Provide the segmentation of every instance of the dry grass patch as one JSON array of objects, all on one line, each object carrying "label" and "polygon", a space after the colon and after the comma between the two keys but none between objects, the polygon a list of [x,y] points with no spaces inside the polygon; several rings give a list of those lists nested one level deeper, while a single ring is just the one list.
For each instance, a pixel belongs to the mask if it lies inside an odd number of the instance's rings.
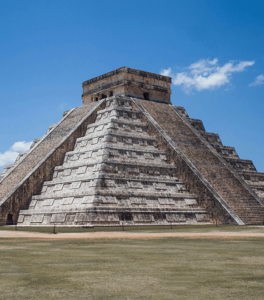
[{"label": "dry grass patch", "polygon": [[38,299],[111,299],[116,300],[131,299],[165,299],[190,299],[194,300],[207,299],[243,299],[262,300],[264,291],[263,283],[264,277],[264,250],[263,239],[259,238],[228,239],[205,239],[161,238],[163,239],[139,240],[124,239],[80,240],[65,240],[43,241],[27,239],[0,239],[0,299]]}]

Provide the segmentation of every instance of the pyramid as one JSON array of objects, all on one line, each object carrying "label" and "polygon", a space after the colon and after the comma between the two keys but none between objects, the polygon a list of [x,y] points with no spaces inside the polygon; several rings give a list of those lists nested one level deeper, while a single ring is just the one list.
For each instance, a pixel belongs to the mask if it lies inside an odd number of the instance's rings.
[{"label": "pyramid", "polygon": [[206,132],[202,121],[190,118],[184,108],[170,105],[171,81],[169,77],[124,67],[89,80],[83,83],[83,106],[65,112],[61,121],[57,124],[51,126],[45,136],[35,140],[29,151],[21,153],[14,164],[5,167],[0,178],[0,222],[7,224],[17,223],[22,226],[113,226],[128,225],[209,224],[216,221],[225,224],[263,224],[264,218],[264,174],[257,172],[251,161],[240,159],[233,147],[223,146],[218,135]]}]

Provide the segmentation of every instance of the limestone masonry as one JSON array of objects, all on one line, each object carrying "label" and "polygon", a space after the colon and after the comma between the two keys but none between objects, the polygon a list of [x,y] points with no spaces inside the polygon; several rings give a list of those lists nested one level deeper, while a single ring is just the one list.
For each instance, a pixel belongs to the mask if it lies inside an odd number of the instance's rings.
[{"label": "limestone masonry", "polygon": [[71,226],[100,226],[188,224],[208,224],[216,221],[226,224],[264,224],[264,173],[257,172],[252,161],[240,159],[233,147],[223,146],[218,135],[205,131],[202,121],[190,118],[184,108],[171,105],[170,98],[170,91],[171,78],[160,75],[124,67],[89,80],[83,83],[83,106],[65,112],[61,121],[51,126],[44,137],[36,139],[29,150],[20,154],[15,163],[5,167],[0,177],[0,223],[5,224],[17,224],[23,226],[48,226],[52,225]]}]

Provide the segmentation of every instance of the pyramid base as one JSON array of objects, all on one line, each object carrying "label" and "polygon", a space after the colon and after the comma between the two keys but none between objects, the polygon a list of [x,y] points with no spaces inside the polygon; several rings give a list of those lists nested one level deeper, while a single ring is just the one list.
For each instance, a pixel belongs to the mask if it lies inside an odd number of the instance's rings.
[{"label": "pyramid base", "polygon": [[184,210],[186,209],[169,211],[170,210],[144,210],[132,210],[128,211],[116,210],[102,211],[98,210],[74,211],[76,212],[71,211],[67,212],[63,211],[43,212],[39,212],[29,213],[29,211],[21,211],[17,223],[18,226],[74,226],[80,227],[87,226],[130,226],[171,225],[181,225],[185,224],[187,225],[192,224],[194,225],[203,223],[204,224],[210,224],[208,216],[204,210],[200,209]]}]

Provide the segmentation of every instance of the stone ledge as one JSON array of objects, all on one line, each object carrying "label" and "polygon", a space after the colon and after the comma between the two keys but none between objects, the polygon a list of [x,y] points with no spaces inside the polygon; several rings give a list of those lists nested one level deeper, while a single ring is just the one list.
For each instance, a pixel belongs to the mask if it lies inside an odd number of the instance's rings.
[{"label": "stone ledge", "polygon": [[[96,188],[96,189],[88,191],[79,191],[78,193],[78,197],[87,196],[101,195],[103,196],[130,197],[128,196],[135,197],[151,197],[160,198],[164,197],[184,199],[190,199],[197,198],[196,195],[187,193],[177,193],[155,192],[151,192],[141,191],[143,190],[138,191],[130,192],[126,190],[117,191],[109,190],[110,189],[106,190]],[[76,197],[76,192],[74,191],[72,192],[66,192],[59,194],[50,194],[36,195],[32,196],[32,200],[56,199],[63,198],[72,197]]]},{"label": "stone ledge", "polygon": [[160,150],[153,148],[148,148],[145,146],[141,147],[125,146],[119,145],[115,143],[102,143],[104,144],[99,147],[98,146],[88,149],[80,149],[67,152],[67,156],[79,153],[94,152],[103,149],[110,149],[128,151],[136,152],[149,153],[160,154],[164,154],[166,153],[162,150]]},{"label": "stone ledge", "polygon": [[123,165],[125,164],[129,166],[133,166],[152,167],[161,168],[172,169],[176,169],[176,167],[172,165],[168,164],[157,164],[146,162],[148,163],[140,162],[134,162],[132,161],[128,163],[128,162],[123,160],[105,159],[99,159],[97,160],[92,161],[94,162],[90,162],[84,163],[86,162],[81,162],[73,166],[57,166],[56,165],[55,170],[62,170],[70,168],[74,168],[82,166],[92,166],[96,164],[110,164]]},{"label": "stone ledge", "polygon": [[116,174],[100,173],[102,172],[98,173],[100,174],[90,175],[79,177],[71,178],[71,176],[64,177],[59,179],[55,178],[51,181],[44,182],[43,186],[51,186],[62,183],[83,182],[90,181],[88,180],[103,179],[108,179],[117,180],[130,181],[151,182],[159,182],[163,183],[184,184],[182,181],[176,178],[174,179],[169,179],[157,177],[146,176],[142,177],[138,176],[124,176]]},{"label": "stone ledge", "polygon": [[140,122],[132,120],[133,121],[130,121],[122,119],[111,118],[110,120],[105,121],[101,121],[91,124],[87,125],[87,129],[94,127],[97,127],[101,125],[105,125],[109,124],[113,122],[114,123],[130,125],[134,126],[147,127],[147,123]]},{"label": "stone ledge", "polygon": [[123,67],[121,68],[120,68],[102,75],[96,77],[91,79],[84,82],[83,82],[82,86],[84,87],[90,84],[97,82],[122,73],[128,73],[146,77],[160,80],[171,83],[171,78],[169,77],[153,73],[142,71],[136,69],[126,68],[128,67]]}]

